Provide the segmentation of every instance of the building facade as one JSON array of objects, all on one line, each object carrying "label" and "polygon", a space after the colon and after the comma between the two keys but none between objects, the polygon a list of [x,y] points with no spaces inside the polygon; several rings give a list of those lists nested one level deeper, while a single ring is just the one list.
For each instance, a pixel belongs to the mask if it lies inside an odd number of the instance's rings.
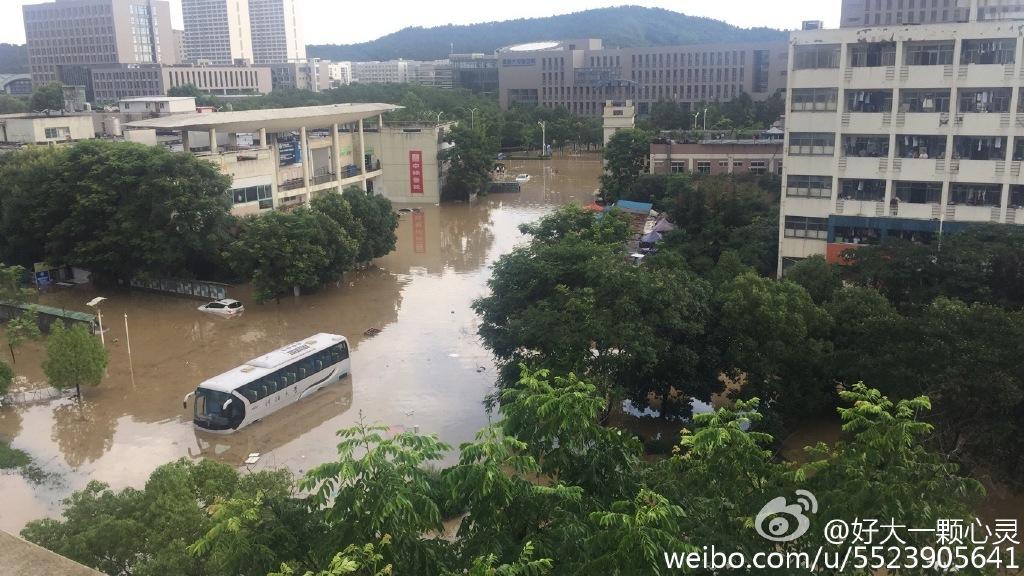
[{"label": "building facade", "polygon": [[603,134],[603,142],[606,147],[610,140],[615,133],[621,130],[627,130],[635,128],[636,112],[635,104],[632,100],[618,101],[613,101],[609,100],[604,103],[603,110],[602,126]]},{"label": "building facade", "polygon": [[453,87],[453,72],[451,64],[448,60],[435,60],[433,61],[410,61],[408,81],[415,84],[450,89]]},{"label": "building facade", "polygon": [[0,74],[0,93],[16,96],[30,96],[33,91],[31,74]]},{"label": "building facade", "polygon": [[924,243],[974,222],[1024,224],[1024,101],[1020,92],[1024,84],[1024,45],[1015,22],[974,21],[966,23],[855,28],[793,32],[791,42],[783,181],[779,230],[780,248],[779,274],[792,262],[820,253],[835,261],[842,250],[896,236]]},{"label": "building facade", "polygon": [[693,143],[657,142],[650,144],[650,173],[655,174],[669,174],[688,173],[713,175],[730,174],[752,174],[756,175],[781,174],[783,161],[783,140],[711,140]]},{"label": "building facade", "polygon": [[171,29],[170,7],[166,0],[58,0],[54,2],[23,5],[23,13],[30,72],[35,86],[56,81],[64,84],[86,86],[88,96],[92,97],[89,68],[96,65],[172,63],[175,59],[174,39]]},{"label": "building facade", "polygon": [[406,83],[410,81],[410,75],[409,70],[410,62],[405,60],[391,60],[389,61],[374,61],[352,62],[352,82],[357,83]]},{"label": "building facade", "polygon": [[385,124],[381,136],[381,156],[384,173],[380,193],[390,200],[399,203],[439,203],[446,175],[446,166],[441,157],[443,151],[452,145],[443,141],[446,133],[453,127],[454,123],[433,124],[429,123],[398,123]]},{"label": "building facade", "polygon": [[454,87],[466,89],[478,93],[498,93],[498,80],[497,57],[493,55],[488,55],[481,53],[474,53],[470,54],[453,54],[448,57],[452,68],[452,82]]},{"label": "building facade", "polygon": [[162,142],[172,149],[187,151],[217,165],[223,173],[231,177],[232,213],[241,216],[257,214],[267,210],[293,208],[307,203],[319,194],[333,193],[353,184],[371,192],[379,187],[384,171],[378,153],[382,149],[380,129],[372,133],[364,120],[379,128],[384,113],[398,109],[392,104],[344,104],[264,110],[179,114],[132,122],[126,125],[125,138],[136,141],[154,141],[152,137],[131,135],[132,131],[178,133],[177,138]]},{"label": "building facade", "polygon": [[184,30],[172,29],[172,36],[174,40],[174,45],[175,57],[174,64],[182,64],[187,63],[187,54],[185,46],[185,36]]},{"label": "building facade", "polygon": [[272,89],[271,72],[269,68],[245,66],[174,66],[152,65],[115,65],[93,67],[91,73],[91,83],[94,88],[94,102],[114,102],[127,98],[166,95],[169,90],[176,87],[191,85],[206,93],[221,96],[237,96],[269,93]]},{"label": "building facade", "polygon": [[51,144],[77,141],[95,138],[93,119],[91,114],[13,114],[0,116],[0,142],[7,143],[30,144]]},{"label": "building facade", "polygon": [[216,65],[231,65],[239,63],[251,63],[253,59],[253,45],[251,29],[249,0],[182,0],[185,49],[188,63],[204,63]]},{"label": "building facade", "polygon": [[1024,19],[1024,2],[1017,0],[941,0],[843,0],[841,12],[841,27],[860,27],[907,24],[923,24]]},{"label": "building facade", "polygon": [[660,100],[690,104],[703,101],[728,101],[745,92],[756,100],[766,99],[786,86],[787,44],[717,44],[605,49],[599,39],[585,39],[525,44],[501,49],[497,52],[499,102],[503,110],[518,103],[548,107],[563,107],[578,115],[601,116],[603,103],[608,100],[634,100],[639,115],[647,114],[652,104]]},{"label": "building facade", "polygon": [[306,49],[300,27],[301,21],[297,13],[298,5],[297,0],[248,0],[251,29],[253,60],[254,64],[269,64],[282,63],[306,58]]}]

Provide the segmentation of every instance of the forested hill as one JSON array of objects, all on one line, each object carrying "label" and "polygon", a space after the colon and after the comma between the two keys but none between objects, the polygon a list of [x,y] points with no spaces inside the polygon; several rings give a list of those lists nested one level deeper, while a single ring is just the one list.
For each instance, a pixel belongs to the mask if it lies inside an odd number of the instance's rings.
[{"label": "forested hill", "polygon": [[455,53],[491,53],[499,47],[540,40],[595,38],[603,39],[606,47],[627,47],[718,42],[753,42],[786,41],[786,32],[765,28],[742,29],[714,19],[690,16],[664,9],[632,6],[596,9],[549,17],[513,20],[466,25],[449,25],[431,28],[410,27],[369,42],[344,45],[309,45],[307,51],[309,56],[339,61],[350,60],[356,61],[397,59],[428,60],[446,58],[452,46]]},{"label": "forested hill", "polygon": [[26,46],[12,44],[0,43],[0,73],[24,73],[28,71],[27,54]]}]

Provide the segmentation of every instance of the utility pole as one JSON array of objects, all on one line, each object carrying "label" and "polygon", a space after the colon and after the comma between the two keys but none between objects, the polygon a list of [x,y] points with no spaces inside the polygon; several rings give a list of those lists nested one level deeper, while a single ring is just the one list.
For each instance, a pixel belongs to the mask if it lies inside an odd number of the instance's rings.
[{"label": "utility pole", "polygon": [[546,121],[539,121],[538,123],[542,128],[542,142],[541,157],[546,153]]},{"label": "utility pole", "polygon": [[703,130],[706,131],[706,116],[709,108],[705,108],[703,112]]}]

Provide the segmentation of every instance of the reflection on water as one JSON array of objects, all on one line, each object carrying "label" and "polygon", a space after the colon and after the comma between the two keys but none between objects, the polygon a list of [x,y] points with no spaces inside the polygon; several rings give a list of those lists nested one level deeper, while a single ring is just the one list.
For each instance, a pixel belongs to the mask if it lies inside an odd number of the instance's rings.
[{"label": "reflection on water", "polygon": [[[251,451],[262,455],[256,468],[286,467],[297,474],[336,455],[336,430],[354,424],[361,414],[369,421],[438,435],[453,446],[469,441],[489,420],[481,402],[493,387],[495,364],[476,336],[478,321],[469,304],[484,293],[491,263],[524,239],[517,228],[566,203],[588,204],[597,188],[601,162],[594,158],[517,163],[508,170],[534,176],[521,193],[486,197],[466,204],[419,205],[420,211],[401,213],[396,250],[367,269],[350,273],[339,283],[314,294],[257,306],[244,286],[230,292],[246,304],[246,312],[237,319],[222,319],[197,312],[200,302],[156,294],[104,292],[103,316],[111,359],[106,380],[97,388],[85,389],[83,405],[68,401],[0,409],[0,436],[32,454],[41,467],[64,478],[60,483],[34,486],[13,475],[0,475],[0,529],[16,532],[29,520],[58,511],[59,500],[94,479],[119,487],[142,484],[155,467],[181,457],[211,457],[239,467]],[[352,351],[352,376],[235,434],[220,436],[194,432],[190,411],[182,410],[181,399],[203,380],[275,348],[317,332],[342,333],[349,339]],[[47,305],[85,311],[84,303],[99,294],[87,286],[47,293],[40,299]],[[17,373],[42,383],[43,344],[27,344],[18,350]],[[135,381],[129,372],[124,314],[128,314]],[[372,337],[363,336],[370,327],[381,331]]]}]

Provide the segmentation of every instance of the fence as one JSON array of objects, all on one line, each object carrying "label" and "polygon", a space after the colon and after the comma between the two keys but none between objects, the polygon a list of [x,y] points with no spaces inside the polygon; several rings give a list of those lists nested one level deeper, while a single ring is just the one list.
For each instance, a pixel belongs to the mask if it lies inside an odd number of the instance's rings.
[{"label": "fence", "polygon": [[17,303],[9,301],[0,300],[0,321],[5,321],[21,315],[25,310],[32,309],[36,310],[38,314],[38,325],[42,331],[48,332],[53,323],[60,318],[68,327],[78,322],[86,325],[90,330],[94,330],[96,326],[96,316],[92,314],[30,303]]},{"label": "fence", "polygon": [[191,280],[169,279],[155,279],[151,280],[139,279],[134,279],[130,282],[132,288],[148,290],[207,300],[219,300],[227,297],[227,285],[211,282]]}]

